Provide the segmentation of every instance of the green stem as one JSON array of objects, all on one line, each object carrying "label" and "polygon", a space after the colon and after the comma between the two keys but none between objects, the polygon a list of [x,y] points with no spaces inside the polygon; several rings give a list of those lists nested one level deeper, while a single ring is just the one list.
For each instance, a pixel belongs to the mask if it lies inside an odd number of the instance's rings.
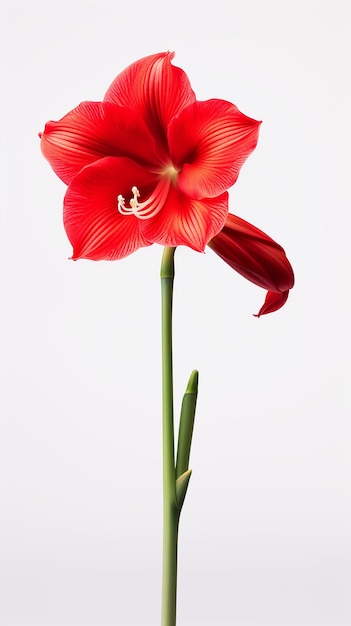
[{"label": "green stem", "polygon": [[176,626],[177,566],[177,551],[179,512],[176,496],[175,465],[174,434],[173,397],[172,335],[172,306],[174,271],[174,256],[175,248],[166,248],[163,253],[161,268],[162,320],[162,379],[163,401],[163,501],[164,505],[163,518],[163,567],[162,590],[162,626]]}]

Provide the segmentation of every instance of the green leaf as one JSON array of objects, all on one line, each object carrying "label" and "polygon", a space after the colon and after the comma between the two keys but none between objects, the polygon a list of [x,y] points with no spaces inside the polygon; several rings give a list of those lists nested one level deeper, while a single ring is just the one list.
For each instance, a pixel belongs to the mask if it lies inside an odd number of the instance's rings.
[{"label": "green leaf", "polygon": [[195,415],[198,387],[198,378],[199,374],[197,370],[195,370],[191,373],[182,403],[179,427],[177,452],[176,467],[176,479],[177,479],[188,470],[192,437]]},{"label": "green leaf", "polygon": [[176,483],[176,493],[178,508],[180,513],[184,501],[192,471],[193,470],[189,469],[179,477],[177,478]]}]

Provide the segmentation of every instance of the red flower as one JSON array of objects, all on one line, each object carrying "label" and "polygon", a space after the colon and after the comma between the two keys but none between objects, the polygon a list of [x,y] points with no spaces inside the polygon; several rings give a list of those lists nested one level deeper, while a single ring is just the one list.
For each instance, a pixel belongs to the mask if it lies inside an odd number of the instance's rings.
[{"label": "red flower", "polygon": [[160,53],[141,59],[127,68],[113,81],[102,102],[84,102],[57,122],[48,122],[40,135],[42,151],[56,173],[68,186],[64,202],[64,226],[73,247],[73,259],[112,260],[121,258],[141,247],[156,243],[166,246],[185,245],[202,252],[207,244],[234,269],[252,282],[268,290],[265,302],[257,316],[277,310],[284,304],[294,283],[293,270],[281,247],[261,231],[243,220],[228,213],[228,188],[235,183],[243,163],[256,146],[260,123],[244,115],[232,103],[215,99],[202,102],[197,101],[186,74],[171,64],[174,53]]},{"label": "red flower", "polygon": [[238,217],[228,214],[226,222],[221,232],[210,241],[208,245],[216,253],[237,272],[253,283],[268,290],[264,304],[257,315],[257,317],[277,310],[283,306],[288,297],[289,291],[294,286],[294,273],[282,247],[259,229]]},{"label": "red flower", "polygon": [[64,226],[72,244],[74,259],[110,260],[122,258],[142,246],[158,243],[167,246],[185,245],[202,252],[207,243],[221,231],[228,213],[228,188],[235,183],[242,165],[256,145],[260,123],[244,115],[232,104],[223,100],[197,101],[186,74],[171,64],[174,53],[159,53],[139,60],[119,74],[108,90],[102,102],[84,102],[57,122],[48,122],[41,136],[41,149],[56,173],[68,186],[64,202]]}]

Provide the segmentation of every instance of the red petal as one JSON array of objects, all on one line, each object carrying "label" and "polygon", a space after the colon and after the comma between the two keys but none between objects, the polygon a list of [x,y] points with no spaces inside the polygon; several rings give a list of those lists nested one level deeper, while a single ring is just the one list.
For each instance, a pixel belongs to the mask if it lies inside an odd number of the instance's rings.
[{"label": "red petal", "polygon": [[223,227],[228,211],[228,196],[226,192],[215,198],[208,198],[201,200],[194,200],[183,195],[176,187],[172,186],[162,210],[154,217],[144,221],[140,224],[140,228],[145,238],[154,243],[158,243],[165,246],[174,246],[185,245],[197,251],[203,251],[207,242]]},{"label": "red petal", "polygon": [[51,121],[46,124],[45,129],[41,136],[41,148],[44,155],[50,163],[56,173],[65,183],[69,184],[73,177],[85,166],[101,158],[108,156],[126,156],[137,160],[142,163],[157,163],[154,141],[144,123],[137,114],[124,107],[119,107],[110,103],[88,102],[83,102],[59,121],[55,122]]},{"label": "red petal", "polygon": [[241,167],[257,144],[260,123],[242,114],[235,105],[225,101],[213,99],[203,102],[195,102],[183,110],[176,119],[171,122],[168,132],[168,139],[173,165],[182,169],[178,179],[179,186],[184,193],[195,198],[214,197],[226,190],[235,183]]},{"label": "red petal", "polygon": [[168,125],[171,119],[185,107],[196,99],[187,76],[184,71],[177,67],[170,65],[175,53],[165,52],[143,58],[129,66],[117,76],[107,91],[104,100],[110,102],[136,110],[156,137],[164,144],[165,154],[167,156],[166,134]]},{"label": "red petal", "polygon": [[268,290],[266,303],[262,308],[258,315],[276,310],[286,302],[288,291],[294,286],[294,276],[292,268],[285,254],[284,249],[266,234],[249,223],[236,216],[228,214],[225,225],[220,233],[207,244],[227,263],[236,271],[250,281]]},{"label": "red petal", "polygon": [[267,292],[265,301],[258,314],[253,315],[258,318],[262,315],[270,313],[275,311],[279,309],[284,305],[287,300],[289,294],[289,290],[281,293],[271,292],[269,291]]},{"label": "red petal", "polygon": [[69,239],[73,247],[73,259],[84,258],[95,260],[112,260],[119,259],[128,255],[140,247],[150,245],[139,229],[140,222],[134,215],[120,215],[117,206],[117,195],[122,194],[127,200],[131,195],[131,187],[136,184],[147,193],[151,192],[156,183],[155,177],[131,160],[127,158],[119,158],[109,157],[100,160],[82,169],[72,181],[67,191],[64,202],[64,224]]},{"label": "red petal", "polygon": [[235,270],[249,280],[263,288],[277,292],[282,292],[293,287],[294,281],[294,276],[292,268],[286,256],[283,248],[262,231],[239,217],[228,214],[225,225],[220,233],[213,239],[208,244],[217,254]]}]

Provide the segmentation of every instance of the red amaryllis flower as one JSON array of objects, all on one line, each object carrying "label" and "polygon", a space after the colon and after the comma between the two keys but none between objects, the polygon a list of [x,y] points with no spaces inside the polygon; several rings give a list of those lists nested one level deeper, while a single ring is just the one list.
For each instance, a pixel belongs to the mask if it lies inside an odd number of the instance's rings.
[{"label": "red amaryllis flower", "polygon": [[268,290],[264,304],[256,316],[260,316],[277,310],[283,306],[288,297],[289,291],[294,286],[294,276],[292,268],[286,256],[284,249],[266,234],[251,224],[236,216],[228,214],[225,225],[220,233],[211,240],[208,245],[215,252],[236,271],[250,281],[261,287]]},{"label": "red amaryllis flower", "polygon": [[149,56],[134,63],[117,76],[105,95],[103,102],[84,102],[57,122],[48,122],[41,136],[41,149],[56,173],[68,186],[64,202],[64,226],[73,247],[73,259],[111,260],[122,258],[142,246],[158,243],[167,246],[185,245],[202,252],[206,244],[222,230],[228,211],[228,188],[235,183],[242,165],[256,145],[260,123],[244,115],[231,103],[217,99],[197,101],[186,74],[180,69],[170,64],[174,54],[166,52]]}]

